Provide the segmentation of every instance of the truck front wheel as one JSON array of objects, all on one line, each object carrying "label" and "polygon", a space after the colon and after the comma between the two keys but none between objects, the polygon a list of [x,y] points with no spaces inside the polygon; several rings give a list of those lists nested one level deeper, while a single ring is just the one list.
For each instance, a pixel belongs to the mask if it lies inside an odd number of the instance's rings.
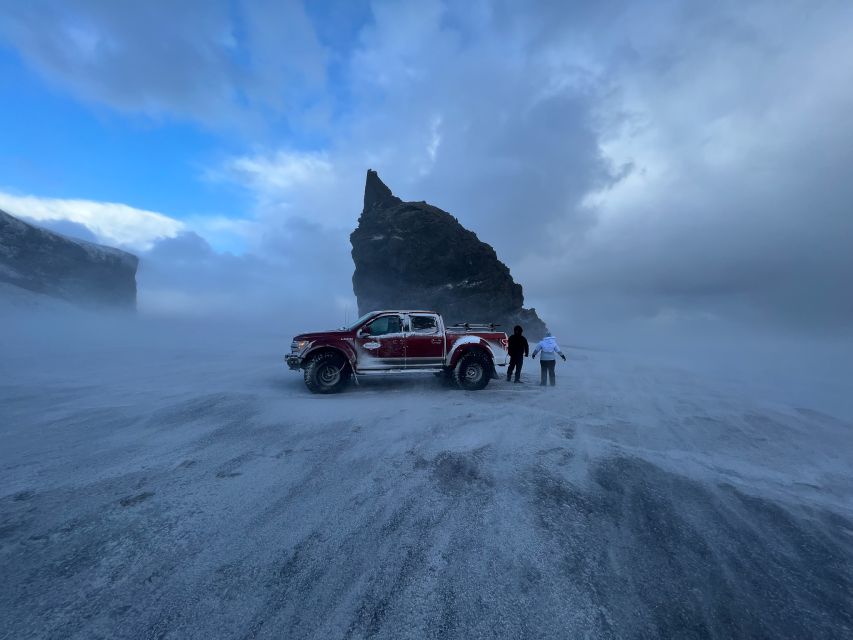
[{"label": "truck front wheel", "polygon": [[472,351],[462,356],[459,361],[453,372],[453,376],[456,383],[459,387],[465,390],[480,390],[486,387],[488,383],[492,366],[490,360],[487,355],[479,351]]},{"label": "truck front wheel", "polygon": [[340,355],[330,352],[325,352],[317,355],[309,361],[304,370],[304,381],[310,392],[327,394],[341,392],[346,385],[351,375],[351,370],[348,362]]}]

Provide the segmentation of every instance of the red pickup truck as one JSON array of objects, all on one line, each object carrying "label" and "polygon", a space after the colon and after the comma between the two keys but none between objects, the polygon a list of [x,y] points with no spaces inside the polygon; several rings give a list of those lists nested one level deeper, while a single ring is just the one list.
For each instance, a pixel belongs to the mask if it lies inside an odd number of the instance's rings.
[{"label": "red pickup truck", "polygon": [[495,325],[460,324],[446,327],[440,314],[429,311],[407,310],[386,310],[367,313],[349,326],[337,330],[300,334],[293,339],[290,353],[284,358],[291,370],[303,370],[305,384],[313,393],[332,393],[341,391],[352,376],[383,374],[396,373],[433,373],[445,375],[465,390],[482,390],[496,374],[495,366],[505,366],[507,362],[507,334],[495,330]]}]

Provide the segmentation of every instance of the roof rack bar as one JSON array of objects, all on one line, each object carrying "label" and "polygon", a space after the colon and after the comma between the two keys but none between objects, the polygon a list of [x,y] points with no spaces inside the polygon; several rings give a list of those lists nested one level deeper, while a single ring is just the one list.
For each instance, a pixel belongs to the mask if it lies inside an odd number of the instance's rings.
[{"label": "roof rack bar", "polygon": [[488,328],[493,330],[501,325],[494,323],[455,323],[449,327],[452,328],[461,328],[466,330],[475,329],[481,329]]}]

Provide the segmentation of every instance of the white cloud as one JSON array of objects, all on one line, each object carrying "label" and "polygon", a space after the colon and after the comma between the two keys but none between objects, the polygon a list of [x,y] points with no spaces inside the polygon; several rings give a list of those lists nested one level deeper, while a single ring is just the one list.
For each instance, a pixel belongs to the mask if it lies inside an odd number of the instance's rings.
[{"label": "white cloud", "polygon": [[150,0],[138,3],[92,2],[83,0],[51,1],[41,2],[5,2],[0,13],[0,40],[13,47],[27,64],[51,82],[85,101],[104,104],[120,111],[192,119],[215,125],[238,126],[261,123],[266,116],[298,113],[308,93],[318,99],[324,85],[328,54],[319,42],[301,0],[282,0],[273,2],[209,0]]},{"label": "white cloud", "polygon": [[299,228],[303,221],[309,220],[321,229],[331,230],[343,237],[347,236],[359,213],[366,163],[361,156],[354,157],[348,152],[321,153],[281,150],[274,152],[238,156],[207,172],[208,180],[238,185],[243,188],[253,200],[253,215],[256,225],[253,229],[252,239],[261,241],[264,234],[281,237],[288,224]]},{"label": "white cloud", "polygon": [[280,151],[270,154],[248,155],[234,158],[227,162],[222,171],[211,173],[211,177],[219,177],[223,175],[252,188],[258,192],[270,196],[281,197],[294,188],[321,182],[331,183],[334,177],[333,166],[325,154],[315,153],[300,153],[285,151]]},{"label": "white cloud", "polygon": [[420,174],[425,176],[431,171],[435,164],[442,138],[441,133],[441,127],[442,119],[440,115],[435,115],[430,121],[428,142],[426,146],[426,159],[420,170]]},{"label": "white cloud", "polygon": [[234,218],[218,215],[196,215],[189,217],[185,220],[187,228],[191,229],[206,240],[214,250],[221,252],[228,252],[236,254],[242,254],[264,234],[264,227],[253,219]]},{"label": "white cloud", "polygon": [[158,240],[174,237],[187,229],[184,223],[160,213],[131,207],[125,204],[74,199],[57,199],[15,195],[0,191],[0,208],[14,215],[41,222],[68,221],[83,225],[103,244],[140,251],[149,250]]}]

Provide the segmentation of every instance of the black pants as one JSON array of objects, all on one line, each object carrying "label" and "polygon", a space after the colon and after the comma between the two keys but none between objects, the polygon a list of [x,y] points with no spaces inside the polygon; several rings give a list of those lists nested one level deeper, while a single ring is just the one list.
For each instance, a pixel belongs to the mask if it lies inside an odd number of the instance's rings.
[{"label": "black pants", "polygon": [[556,360],[540,360],[541,376],[541,380],[540,385],[546,385],[546,374],[550,381],[551,386],[555,386],[555,370]]},{"label": "black pants", "polygon": [[523,356],[511,356],[509,364],[507,371],[507,380],[508,382],[511,378],[514,370],[515,372],[515,380],[519,382],[523,363]]}]

